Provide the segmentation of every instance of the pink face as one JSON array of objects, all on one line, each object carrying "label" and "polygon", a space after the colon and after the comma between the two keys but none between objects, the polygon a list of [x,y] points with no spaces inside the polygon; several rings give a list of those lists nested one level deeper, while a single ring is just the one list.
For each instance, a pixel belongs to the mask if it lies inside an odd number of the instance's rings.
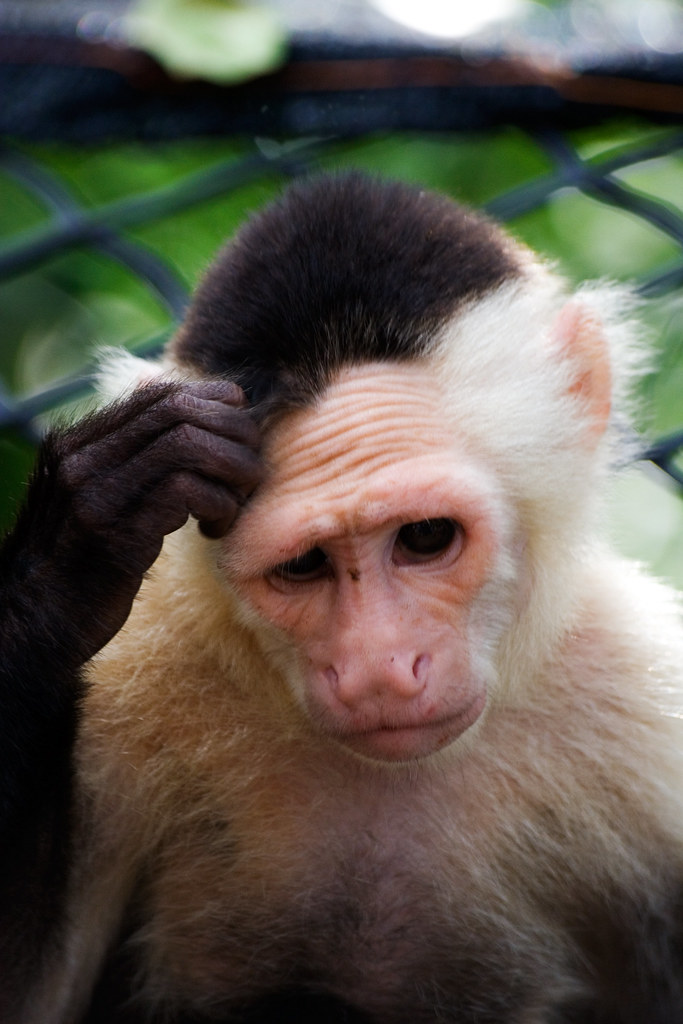
[{"label": "pink face", "polygon": [[461,454],[444,415],[444,396],[435,392],[433,371],[415,364],[377,364],[346,370],[335,380],[316,407],[291,413],[272,431],[265,454],[272,471],[226,539],[220,565],[247,605],[287,636],[299,654],[294,686],[315,727],[358,753],[377,760],[398,761],[425,756],[451,743],[479,718],[487,701],[487,682],[474,653],[478,637],[476,611],[483,587],[494,576],[500,546],[497,526],[500,508],[490,479]]}]

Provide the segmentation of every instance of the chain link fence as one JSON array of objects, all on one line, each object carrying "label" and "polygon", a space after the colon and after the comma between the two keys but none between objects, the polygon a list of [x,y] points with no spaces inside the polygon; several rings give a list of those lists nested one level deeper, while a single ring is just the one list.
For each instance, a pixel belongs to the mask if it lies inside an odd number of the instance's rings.
[{"label": "chain link fence", "polygon": [[[95,252],[126,268],[166,310],[170,321],[178,321],[188,301],[188,286],[165,256],[134,237],[137,229],[233,193],[255,182],[284,180],[326,166],[351,143],[381,131],[437,131],[457,148],[465,132],[479,131],[483,147],[489,135],[511,124],[544,154],[548,169],[489,198],[484,206],[499,221],[515,222],[573,189],[602,206],[621,210],[647,224],[669,242],[667,259],[635,283],[644,298],[674,297],[683,290],[683,216],[679,195],[661,195],[628,183],[628,171],[683,156],[683,68],[679,59],[637,60],[570,69],[487,54],[459,56],[402,46],[294,45],[286,66],[276,75],[230,90],[204,84],[172,82],[143,55],[112,47],[109,53],[73,37],[51,48],[33,32],[16,37],[0,33],[0,83],[4,83],[6,104],[0,114],[0,171],[45,211],[39,225],[12,232],[0,243],[0,282],[28,274],[72,250]],[[49,162],[41,159],[36,140],[58,138],[72,145],[114,138],[255,132],[259,129],[279,133],[280,142],[271,137],[258,140],[243,157],[217,162],[156,188],[137,191],[111,201],[87,206]],[[0,380],[0,430],[33,443],[40,437],[44,414],[88,391],[93,367],[89,365],[30,394],[15,393]],[[588,156],[575,144],[576,125],[605,123],[625,113],[660,127],[648,138],[612,148],[607,143]],[[683,494],[683,410],[680,428],[643,444],[642,457],[663,469]],[[150,353],[161,345],[158,336],[137,348]]]}]

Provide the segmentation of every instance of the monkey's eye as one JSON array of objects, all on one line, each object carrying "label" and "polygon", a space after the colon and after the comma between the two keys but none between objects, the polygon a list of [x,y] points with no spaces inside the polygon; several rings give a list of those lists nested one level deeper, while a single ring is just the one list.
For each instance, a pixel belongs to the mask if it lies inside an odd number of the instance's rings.
[{"label": "monkey's eye", "polygon": [[324,551],[318,546],[301,555],[278,565],[271,570],[271,575],[286,582],[307,582],[325,577],[329,574],[330,568],[328,558]]},{"label": "monkey's eye", "polygon": [[394,550],[400,562],[412,564],[429,561],[438,557],[452,547],[456,541],[462,543],[463,531],[461,525],[449,518],[434,518],[403,525],[398,532]]}]

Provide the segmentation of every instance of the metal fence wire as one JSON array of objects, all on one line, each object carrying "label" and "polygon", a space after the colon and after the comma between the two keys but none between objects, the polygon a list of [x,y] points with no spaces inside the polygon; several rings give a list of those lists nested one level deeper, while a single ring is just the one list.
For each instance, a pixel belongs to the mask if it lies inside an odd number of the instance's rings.
[{"label": "metal fence wire", "polygon": [[[127,234],[127,230],[157,221],[265,178],[296,176],[314,171],[339,143],[339,138],[298,138],[296,146],[254,147],[250,155],[211,166],[152,191],[143,191],[95,207],[82,205],[62,178],[45,163],[27,154],[27,147],[8,142],[0,146],[0,170],[10,176],[48,212],[47,220],[4,241],[0,248],[0,281],[36,268],[68,250],[76,248],[97,251],[127,267],[166,308],[174,321],[182,315],[188,301],[187,289],[168,261]],[[569,187],[599,202],[631,213],[663,233],[674,245],[675,258],[635,285],[644,297],[671,295],[683,287],[683,212],[675,203],[632,187],[619,178],[623,170],[683,151],[683,131],[670,122],[652,142],[621,147],[590,159],[580,156],[567,126],[548,128],[548,118],[532,118],[529,124],[518,125],[545,153],[551,166],[550,172],[500,194],[486,205],[489,213],[504,222],[539,208]],[[92,368],[85,366],[82,371],[28,396],[12,395],[0,384],[0,430],[11,430],[34,442],[39,434],[38,417],[88,390]],[[643,446],[642,457],[663,469],[683,492],[683,470],[675,463],[683,448],[683,423],[679,431]],[[328,109],[336,101],[329,91],[316,99]],[[365,126],[362,121],[356,124],[356,134],[362,136]]]}]

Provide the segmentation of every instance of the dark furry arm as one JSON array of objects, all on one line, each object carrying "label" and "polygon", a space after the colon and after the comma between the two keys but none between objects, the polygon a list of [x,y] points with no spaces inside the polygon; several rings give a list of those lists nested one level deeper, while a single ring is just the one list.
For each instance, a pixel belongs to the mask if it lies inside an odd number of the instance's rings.
[{"label": "dark furry arm", "polygon": [[12,976],[18,989],[27,961],[35,960],[61,911],[62,878],[68,858],[71,751],[77,725],[81,667],[116,634],[125,621],[143,578],[159,553],[164,537],[194,515],[207,535],[219,536],[228,531],[240,506],[260,478],[258,435],[239,389],[226,381],[146,386],[126,400],[47,438],[41,449],[22,513],[0,551],[0,964],[0,1009],[10,993]]}]

